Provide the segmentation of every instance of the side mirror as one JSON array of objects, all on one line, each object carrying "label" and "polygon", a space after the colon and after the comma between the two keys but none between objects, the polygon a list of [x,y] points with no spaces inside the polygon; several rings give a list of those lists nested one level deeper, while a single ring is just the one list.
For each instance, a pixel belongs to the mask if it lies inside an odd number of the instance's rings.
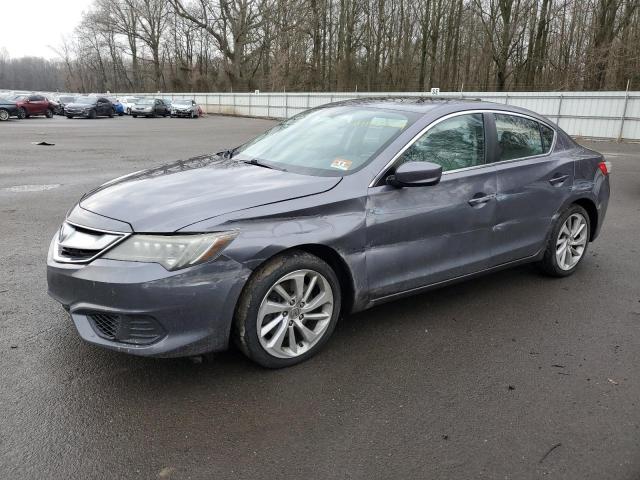
[{"label": "side mirror", "polygon": [[387,177],[386,183],[397,188],[408,187],[413,187],[435,185],[440,181],[442,174],[442,166],[431,162],[420,162],[412,161],[401,164],[396,170],[395,174]]}]

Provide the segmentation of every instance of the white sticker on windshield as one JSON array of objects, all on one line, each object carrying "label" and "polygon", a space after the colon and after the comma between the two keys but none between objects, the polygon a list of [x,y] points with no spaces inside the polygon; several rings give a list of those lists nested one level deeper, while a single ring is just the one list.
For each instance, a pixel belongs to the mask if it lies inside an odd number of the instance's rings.
[{"label": "white sticker on windshield", "polygon": [[339,158],[337,158],[332,161],[331,166],[332,168],[336,168],[341,170],[345,170],[345,171],[350,169],[352,165],[352,161]]}]

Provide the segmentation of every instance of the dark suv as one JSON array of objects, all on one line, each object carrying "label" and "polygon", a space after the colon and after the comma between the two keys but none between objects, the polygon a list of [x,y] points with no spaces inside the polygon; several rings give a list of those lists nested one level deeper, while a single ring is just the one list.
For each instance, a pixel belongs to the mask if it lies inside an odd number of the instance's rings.
[{"label": "dark suv", "polygon": [[70,119],[76,116],[81,117],[94,119],[99,116],[104,116],[113,117],[114,113],[114,108],[112,103],[107,98],[90,96],[79,96],[71,103],[66,105],[64,111],[65,116]]},{"label": "dark suv", "polygon": [[25,118],[38,115],[43,115],[49,118],[53,117],[54,106],[45,96],[35,94],[33,95],[18,95],[12,99],[17,104],[18,110],[18,118]]}]

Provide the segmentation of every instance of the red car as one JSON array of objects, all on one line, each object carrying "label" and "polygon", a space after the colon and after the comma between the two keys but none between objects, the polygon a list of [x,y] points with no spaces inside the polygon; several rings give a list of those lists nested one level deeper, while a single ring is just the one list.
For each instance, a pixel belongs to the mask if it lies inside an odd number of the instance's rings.
[{"label": "red car", "polygon": [[42,95],[33,94],[31,95],[18,95],[12,99],[18,105],[18,117],[22,119],[31,116],[40,115],[44,115],[48,118],[52,118],[55,106],[55,105]]}]

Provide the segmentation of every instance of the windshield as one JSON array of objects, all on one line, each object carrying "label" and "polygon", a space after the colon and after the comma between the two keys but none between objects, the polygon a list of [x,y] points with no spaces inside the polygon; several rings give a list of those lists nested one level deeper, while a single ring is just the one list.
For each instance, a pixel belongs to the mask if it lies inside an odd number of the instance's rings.
[{"label": "windshield", "polygon": [[190,100],[174,100],[173,103],[173,105],[192,106],[192,101]]},{"label": "windshield", "polygon": [[275,168],[299,173],[323,176],[343,176],[361,168],[418,118],[418,114],[372,108],[347,106],[314,109],[304,112],[281,123],[255,139],[238,148],[233,158],[246,161],[254,160]]},{"label": "windshield", "polygon": [[154,104],[154,100],[152,99],[141,99],[136,102],[136,103],[140,105],[150,105]]},{"label": "windshield", "polygon": [[75,97],[71,96],[60,96],[58,100],[63,103],[72,103],[75,99]]},{"label": "windshield", "polygon": [[74,103],[81,104],[92,105],[97,103],[97,99],[96,97],[82,96],[78,96],[80,97],[76,97]]}]

